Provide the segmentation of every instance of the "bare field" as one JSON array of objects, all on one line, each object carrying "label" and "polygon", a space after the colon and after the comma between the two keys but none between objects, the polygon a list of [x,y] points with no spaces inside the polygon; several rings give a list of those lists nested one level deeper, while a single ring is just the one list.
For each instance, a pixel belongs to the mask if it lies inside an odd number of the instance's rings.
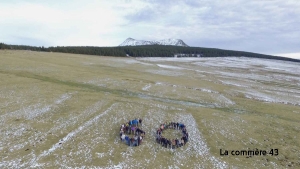
[{"label": "bare field", "polygon": [[[294,168],[300,168],[300,64],[296,63],[261,59],[237,58],[124,58],[37,52],[4,50],[0,52],[0,168],[159,168]],[[164,121],[176,121],[185,123],[191,139],[184,147],[173,150],[163,148],[155,142],[155,130]],[[142,129],[146,131],[146,138],[140,147],[129,147],[120,142],[118,133],[121,124],[133,118],[143,118]],[[244,156],[221,156],[219,150],[265,150],[278,149],[278,156],[266,155],[248,157]],[[168,135],[177,135],[171,131]]]}]

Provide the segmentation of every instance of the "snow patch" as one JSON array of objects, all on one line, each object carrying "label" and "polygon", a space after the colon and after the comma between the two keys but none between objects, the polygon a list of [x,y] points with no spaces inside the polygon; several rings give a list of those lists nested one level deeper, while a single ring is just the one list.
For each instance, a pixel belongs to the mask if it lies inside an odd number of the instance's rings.
[{"label": "snow patch", "polygon": [[125,63],[130,64],[141,64],[150,66],[154,64],[147,63],[133,59],[129,59],[125,61]]},{"label": "snow patch", "polygon": [[148,84],[142,88],[142,90],[147,91],[148,91],[151,86],[151,84]]},{"label": "snow patch", "polygon": [[19,118],[24,117],[29,120],[35,118],[44,114],[54,109],[65,102],[67,100],[71,98],[72,94],[71,93],[68,93],[64,94],[56,100],[52,104],[43,106],[39,103],[25,107],[16,111],[7,113],[1,116],[1,121],[9,117],[15,117]]},{"label": "snow patch", "polygon": [[31,165],[32,166],[36,164],[36,160],[37,161],[41,158],[46,156],[50,154],[58,148],[64,143],[68,141],[73,137],[86,128],[94,123],[98,121],[99,118],[109,113],[113,108],[116,104],[112,104],[107,110],[88,121],[78,128],[69,133],[57,143],[53,145],[52,146],[49,150],[45,151],[35,159],[32,160]]},{"label": "snow patch", "polygon": [[181,72],[177,72],[166,70],[153,70],[149,69],[151,70],[146,70],[146,72],[147,72],[155,74],[163,75],[168,76],[181,76],[185,74]]},{"label": "snow patch", "polygon": [[[209,149],[206,143],[205,142],[203,137],[201,133],[198,129],[198,126],[195,120],[191,114],[180,114],[178,120],[183,123],[186,124],[187,131],[189,132],[189,137],[188,148],[185,150],[187,154],[192,154],[190,153],[196,152],[196,157],[199,158],[204,158],[208,161],[213,164],[214,167],[219,168],[228,168],[228,166],[226,163],[226,162],[221,161],[209,153]],[[182,158],[181,153],[177,153],[178,158]],[[189,156],[187,155],[186,155],[185,158]],[[199,166],[201,166],[200,163]]]},{"label": "snow patch", "polygon": [[217,98],[221,103],[222,105],[223,103],[225,107],[230,106],[235,104],[235,102],[234,102],[228,98],[227,99],[224,95],[220,94],[222,95],[218,95]]},{"label": "snow patch", "polygon": [[201,60],[201,58],[185,57],[181,58],[167,57],[144,57],[140,58],[136,58],[139,60],[154,62],[162,62],[166,61],[181,62],[188,62],[197,61]]},{"label": "snow patch", "polygon": [[183,69],[183,68],[175,66],[168,65],[158,64],[156,65],[162,68],[175,69]]},{"label": "snow patch", "polygon": [[219,80],[222,84],[235,86],[240,87],[248,88],[247,87],[249,86],[241,85],[241,84],[230,81],[227,81]]}]

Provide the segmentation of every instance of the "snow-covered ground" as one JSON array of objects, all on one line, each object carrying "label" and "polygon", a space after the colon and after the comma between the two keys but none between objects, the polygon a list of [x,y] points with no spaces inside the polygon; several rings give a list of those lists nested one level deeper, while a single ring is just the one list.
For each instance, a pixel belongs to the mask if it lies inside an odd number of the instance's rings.
[{"label": "snow-covered ground", "polygon": [[[300,63],[274,60],[239,57],[229,57],[225,58],[139,58],[138,60],[147,62],[148,63],[164,63],[162,64],[156,64],[162,68],[155,71],[151,69],[145,71],[153,73],[170,76],[189,76],[187,72],[195,71],[199,74],[214,76],[218,79],[214,82],[235,87],[235,90],[244,94],[246,98],[259,100],[267,102],[273,102],[287,104],[300,105],[299,96],[299,87],[300,79],[299,75],[300,69]],[[203,70],[203,67],[210,69],[209,71]],[[267,84],[274,83],[271,87]],[[295,87],[290,88],[289,85]]]},{"label": "snow-covered ground", "polygon": [[277,56],[281,56],[290,58],[299,59],[300,59],[300,53],[284,53],[280,54],[274,54]]}]

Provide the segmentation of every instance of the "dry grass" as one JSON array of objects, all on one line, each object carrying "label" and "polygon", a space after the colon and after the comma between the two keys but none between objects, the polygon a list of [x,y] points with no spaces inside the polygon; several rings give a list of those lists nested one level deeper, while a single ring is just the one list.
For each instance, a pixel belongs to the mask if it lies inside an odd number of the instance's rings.
[{"label": "dry grass", "polygon": [[[30,167],[53,168],[81,167],[124,168],[246,168],[254,167],[259,168],[300,168],[300,143],[299,138],[300,122],[300,78],[293,72],[269,69],[264,64],[277,64],[277,61],[265,61],[261,64],[259,60],[235,59],[223,60],[219,58],[192,60],[181,62],[177,60],[158,60],[106,57],[53,53],[5,50],[0,52],[0,168],[26,168]],[[183,122],[187,125],[191,140],[187,145],[174,151],[163,148],[155,143],[154,133],[160,123],[173,120]],[[132,148],[120,143],[118,136],[119,125],[132,118],[143,118],[144,122],[143,128],[147,134],[146,140],[141,146]],[[233,150],[256,149],[264,150],[279,149],[279,156],[256,156],[248,158],[241,156],[220,156],[220,149]],[[167,135],[176,137],[176,133],[170,131]],[[284,66],[299,66],[286,62]],[[179,69],[167,66],[177,66]]]}]

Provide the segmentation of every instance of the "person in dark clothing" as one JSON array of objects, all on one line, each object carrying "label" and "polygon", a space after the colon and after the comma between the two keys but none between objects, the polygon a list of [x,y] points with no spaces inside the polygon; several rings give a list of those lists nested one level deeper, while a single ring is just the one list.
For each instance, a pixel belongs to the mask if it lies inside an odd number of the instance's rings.
[{"label": "person in dark clothing", "polygon": [[138,142],[139,137],[136,135],[135,134],[134,141],[135,146],[136,146],[140,145],[138,144],[139,140]]},{"label": "person in dark clothing", "polygon": [[185,128],[182,130],[183,135],[184,134],[185,136],[186,132],[187,132]]},{"label": "person in dark clothing", "polygon": [[165,138],[163,137],[161,137],[160,142],[161,145],[164,146],[164,142]]},{"label": "person in dark clothing", "polygon": [[168,139],[167,142],[167,148],[170,147],[170,149],[172,144],[170,139]]},{"label": "person in dark clothing", "polygon": [[125,136],[125,140],[127,145],[130,145],[130,138],[127,136]]},{"label": "person in dark clothing", "polygon": [[188,132],[186,132],[186,136],[187,142],[189,140],[189,136]]},{"label": "person in dark clothing", "polygon": [[142,127],[142,119],[140,117],[139,121],[139,123]]},{"label": "person in dark clothing", "polygon": [[187,141],[187,140],[186,136],[183,136],[184,144],[185,145]]},{"label": "person in dark clothing", "polygon": [[138,128],[136,128],[136,134],[139,135],[140,133],[140,129]]},{"label": "person in dark clothing", "polygon": [[121,130],[120,133],[120,138],[122,142],[122,140],[121,136],[123,135],[123,130]]},{"label": "person in dark clothing", "polygon": [[179,146],[179,142],[177,138],[176,137],[175,142],[176,148],[180,147]]},{"label": "person in dark clothing", "polygon": [[134,140],[134,138],[130,138],[130,146],[133,146]]},{"label": "person in dark clothing", "polygon": [[156,140],[158,144],[159,142],[159,145],[161,141],[161,137],[159,135]]},{"label": "person in dark clothing", "polygon": [[123,129],[125,134],[129,134],[127,132],[127,126],[125,126],[124,129]]},{"label": "person in dark clothing", "polygon": [[163,146],[167,148],[167,139],[165,137],[163,141]]},{"label": "person in dark clothing", "polygon": [[160,135],[161,135],[162,131],[160,128],[157,130],[157,134]]}]

